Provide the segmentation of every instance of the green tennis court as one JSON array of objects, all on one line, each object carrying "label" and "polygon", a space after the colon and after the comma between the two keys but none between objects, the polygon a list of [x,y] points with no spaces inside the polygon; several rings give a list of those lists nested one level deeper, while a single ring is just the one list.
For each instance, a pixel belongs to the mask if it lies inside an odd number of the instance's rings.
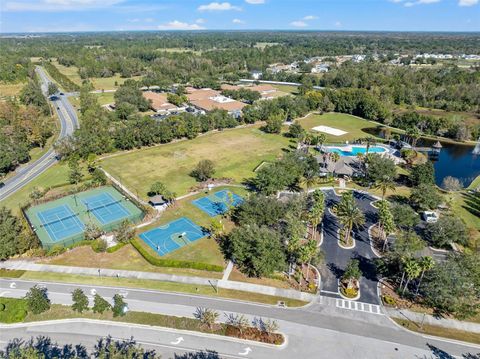
[{"label": "green tennis court", "polygon": [[48,249],[55,245],[68,246],[84,238],[85,227],[90,223],[97,226],[107,232],[116,228],[122,221],[127,220],[134,223],[140,222],[143,218],[143,212],[131,201],[115,188],[111,186],[106,186],[70,195],[35,206],[28,208],[25,213],[33,230],[40,240],[44,248]]}]

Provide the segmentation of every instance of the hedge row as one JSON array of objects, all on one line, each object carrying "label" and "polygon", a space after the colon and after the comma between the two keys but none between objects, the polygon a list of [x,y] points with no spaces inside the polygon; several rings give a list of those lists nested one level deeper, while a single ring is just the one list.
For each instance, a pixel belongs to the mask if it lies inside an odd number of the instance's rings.
[{"label": "hedge row", "polygon": [[115,245],[108,248],[107,249],[106,251],[107,253],[111,253],[115,252],[121,248],[128,244],[129,243],[119,243]]},{"label": "hedge row", "polygon": [[64,91],[74,92],[75,91],[79,91],[80,87],[80,86],[75,83],[67,76],[62,73],[51,63],[45,60],[42,64],[52,78],[56,81],[57,81],[60,86],[60,87],[64,89]]},{"label": "hedge row", "polygon": [[130,241],[134,248],[151,264],[160,267],[186,268],[201,270],[211,271],[216,272],[222,272],[224,268],[221,266],[210,264],[187,261],[185,261],[159,258],[152,255],[144,248],[137,238]]}]

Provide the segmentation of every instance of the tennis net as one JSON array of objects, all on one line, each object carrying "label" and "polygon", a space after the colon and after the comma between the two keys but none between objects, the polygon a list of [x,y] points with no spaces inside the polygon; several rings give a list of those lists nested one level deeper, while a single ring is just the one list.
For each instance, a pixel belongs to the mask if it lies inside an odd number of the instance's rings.
[{"label": "tennis net", "polygon": [[48,222],[40,224],[40,227],[45,227],[50,226],[57,223],[65,221],[71,218],[77,217],[77,214],[73,214]]},{"label": "tennis net", "polygon": [[121,202],[123,200],[118,200],[111,202],[102,204],[100,205],[91,207],[88,203],[85,203],[85,204],[87,208],[87,212],[92,212],[96,210],[112,206]]}]

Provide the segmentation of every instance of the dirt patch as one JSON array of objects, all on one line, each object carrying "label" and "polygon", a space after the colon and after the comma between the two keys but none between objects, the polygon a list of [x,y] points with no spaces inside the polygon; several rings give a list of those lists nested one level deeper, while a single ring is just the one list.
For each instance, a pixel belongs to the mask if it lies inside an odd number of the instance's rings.
[{"label": "dirt patch", "polygon": [[259,329],[251,327],[241,330],[238,328],[230,325],[226,325],[225,331],[225,335],[242,339],[251,340],[260,342],[265,343],[279,345],[283,344],[285,338],[281,334],[275,333],[269,333],[264,331],[260,331]]}]

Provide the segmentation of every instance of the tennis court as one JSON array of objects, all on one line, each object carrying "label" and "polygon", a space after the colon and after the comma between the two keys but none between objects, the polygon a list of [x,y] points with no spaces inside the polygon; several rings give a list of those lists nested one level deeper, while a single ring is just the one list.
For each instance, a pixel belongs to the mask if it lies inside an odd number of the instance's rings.
[{"label": "tennis court", "polygon": [[46,230],[51,239],[55,242],[83,232],[84,226],[76,214],[74,214],[70,207],[67,204],[43,211],[37,213],[37,215],[42,227]]},{"label": "tennis court", "polygon": [[128,218],[130,215],[130,213],[121,203],[122,200],[117,200],[111,195],[107,192],[102,192],[102,193],[82,199],[83,204],[84,204],[89,212],[92,213],[101,224],[107,224],[124,219]]},{"label": "tennis court", "polygon": [[183,217],[164,225],[143,233],[138,236],[156,252],[161,256],[165,255],[201,238],[205,237],[208,233],[200,227],[187,218]]},{"label": "tennis court", "polygon": [[107,232],[115,230],[123,220],[128,220],[133,223],[138,223],[144,218],[144,212],[127,197],[114,187],[110,186],[104,186],[93,189],[69,195],[30,207],[24,211],[31,227],[40,240],[44,249],[49,249],[56,245],[69,246],[84,239],[84,231],[88,224],[96,226]]},{"label": "tennis court", "polygon": [[237,206],[243,202],[243,198],[239,196],[228,190],[222,190],[201,198],[197,199],[192,202],[196,207],[205,212],[212,217],[225,213],[229,208]]}]

